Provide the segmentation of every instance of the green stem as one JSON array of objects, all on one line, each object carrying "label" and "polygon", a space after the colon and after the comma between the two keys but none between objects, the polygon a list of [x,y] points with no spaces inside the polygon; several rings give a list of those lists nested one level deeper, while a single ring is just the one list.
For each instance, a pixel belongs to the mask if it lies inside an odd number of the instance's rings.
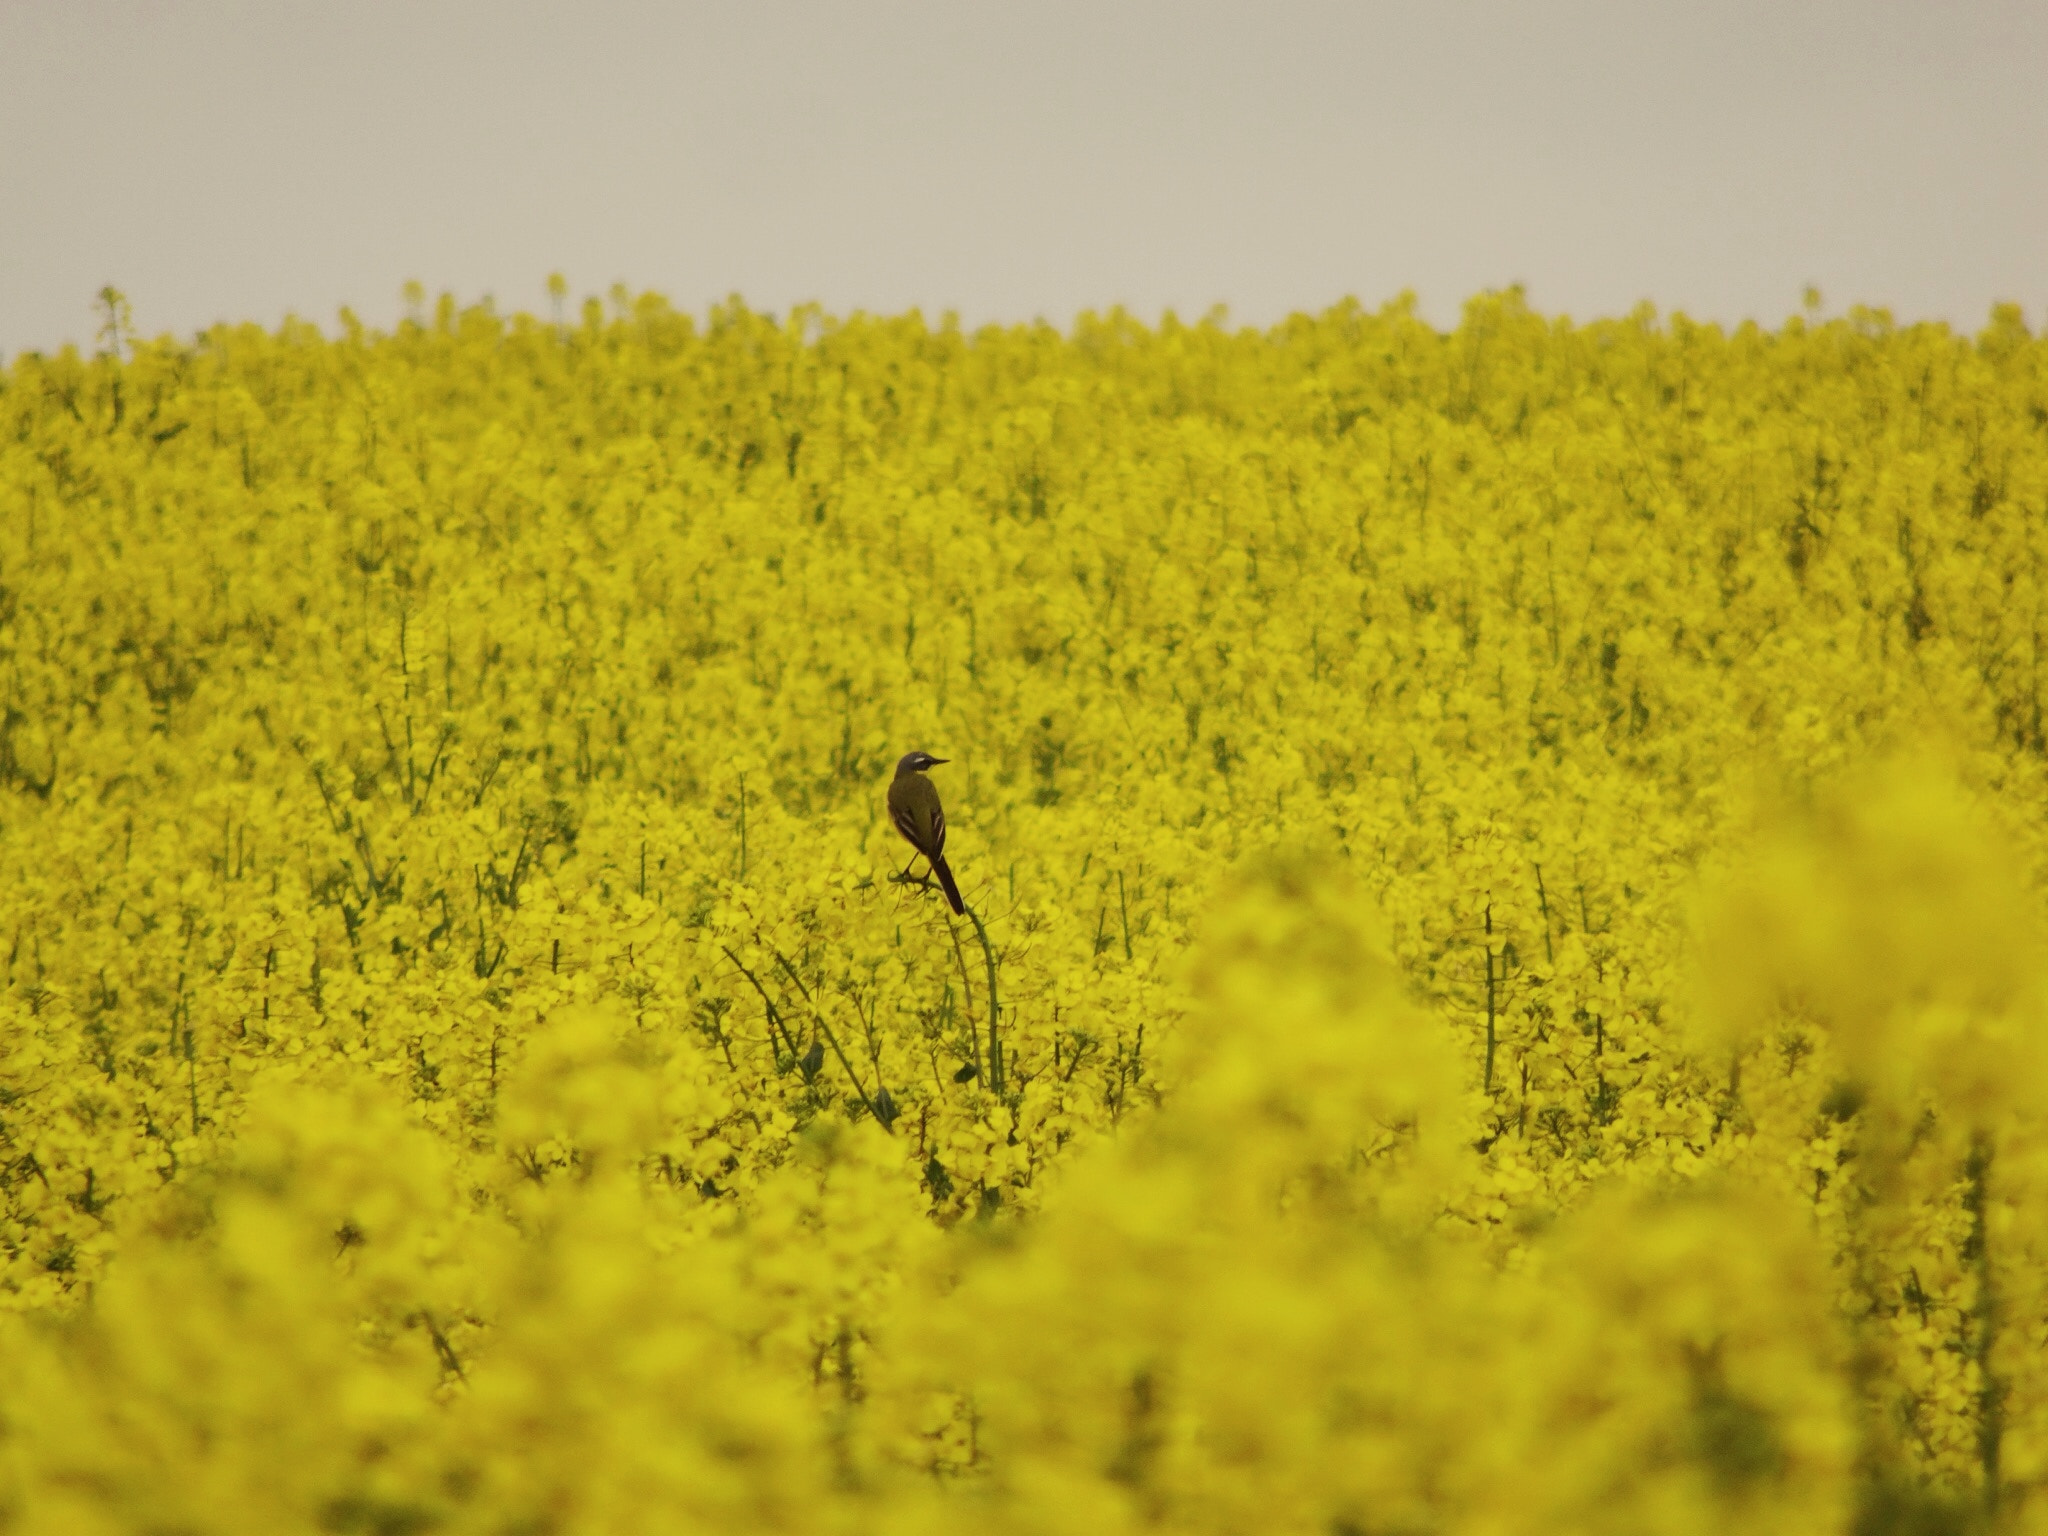
[{"label": "green stem", "polygon": [[1003,1059],[998,1032],[999,1008],[997,982],[997,964],[981,918],[971,906],[965,908],[965,914],[971,921],[984,954],[988,989],[988,1056],[990,1088],[1000,1096],[1004,1083]]},{"label": "green stem", "polygon": [[861,1100],[875,1120],[889,1134],[894,1135],[890,1120],[884,1117],[864,1087],[819,1007],[792,966],[780,952],[775,951],[777,962],[811,1008],[816,1023],[842,1065]]},{"label": "green stem", "polygon": [[963,1007],[962,1011],[970,1037],[970,1059],[978,1059],[982,1053],[972,1002],[971,982],[965,965],[964,952],[960,944],[957,927],[949,922],[948,927],[962,981]]},{"label": "green stem", "polygon": [[1993,1355],[1997,1333],[1997,1297],[1989,1247],[1988,1214],[1988,1179],[1994,1157],[1990,1136],[1981,1130],[1974,1134],[1965,1167],[1967,1184],[1964,1202],[1972,1220],[1968,1247],[1977,1283],[1971,1351],[1978,1369],[1978,1444],[1986,1510],[1995,1516],[1999,1505],[2003,1417],[2005,1387],[1994,1372]]},{"label": "green stem", "polygon": [[782,1036],[792,1060],[797,1059],[800,1055],[792,1034],[783,1023],[773,1002],[758,979],[740,960],[730,947],[721,945],[721,950],[753,987],[763,1002],[772,1029]]},{"label": "green stem", "polygon": [[1492,945],[1492,927],[1490,904],[1485,913],[1486,944],[1484,950],[1486,962],[1486,1030],[1483,1093],[1492,1094],[1496,1051],[1496,978]]}]

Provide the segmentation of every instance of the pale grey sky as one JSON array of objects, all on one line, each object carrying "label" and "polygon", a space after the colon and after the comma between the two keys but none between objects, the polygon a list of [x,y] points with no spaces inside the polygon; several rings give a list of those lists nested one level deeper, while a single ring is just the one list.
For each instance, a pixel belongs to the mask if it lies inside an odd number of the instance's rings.
[{"label": "pale grey sky", "polygon": [[1125,304],[1146,318],[1228,304],[1237,320],[1261,324],[1353,294],[1370,307],[1409,287],[1441,323],[1474,291],[1524,281],[1537,308],[1583,317],[1624,312],[1643,299],[1705,319],[1780,321],[1814,282],[1832,313],[1859,301],[1976,330],[1994,299],[2020,302],[2037,327],[2048,304],[2048,1],[1566,0],[1367,4],[949,0],[945,3],[532,3],[0,0],[0,353],[92,339],[92,294],[118,284],[146,333],[295,313],[330,327],[343,303],[380,327],[397,318],[404,281],[539,312],[556,268],[579,296],[625,281],[695,310],[736,290],[758,308],[957,309],[968,324]]}]

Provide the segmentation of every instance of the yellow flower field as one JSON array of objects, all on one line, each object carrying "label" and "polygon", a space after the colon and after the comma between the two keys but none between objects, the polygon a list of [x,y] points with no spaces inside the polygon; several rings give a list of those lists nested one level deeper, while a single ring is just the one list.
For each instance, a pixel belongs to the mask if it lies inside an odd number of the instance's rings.
[{"label": "yellow flower field", "polygon": [[[2039,922],[2047,863],[2048,346],[2005,309],[1974,339],[1876,314],[1732,332],[1654,315],[1574,325],[1491,294],[1452,332],[1350,304],[1262,332],[1094,315],[1062,332],[723,308],[701,321],[623,291],[564,325],[443,302],[395,331],[221,328],[188,342],[137,340],[111,291],[98,353],[15,357],[0,385],[0,1532],[414,1532],[1619,1533],[2048,1531],[2048,989]],[[894,760],[930,748],[969,915],[955,919],[881,809]]]}]

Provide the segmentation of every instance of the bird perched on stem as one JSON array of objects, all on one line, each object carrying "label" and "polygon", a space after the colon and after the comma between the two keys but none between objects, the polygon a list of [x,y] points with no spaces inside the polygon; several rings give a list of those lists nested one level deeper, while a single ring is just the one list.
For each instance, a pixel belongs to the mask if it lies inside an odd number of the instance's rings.
[{"label": "bird perched on stem", "polygon": [[966,911],[956,883],[943,854],[947,828],[938,792],[926,774],[929,769],[947,762],[919,749],[900,758],[887,794],[887,808],[896,830],[928,861],[939,882],[953,911],[958,915]]}]

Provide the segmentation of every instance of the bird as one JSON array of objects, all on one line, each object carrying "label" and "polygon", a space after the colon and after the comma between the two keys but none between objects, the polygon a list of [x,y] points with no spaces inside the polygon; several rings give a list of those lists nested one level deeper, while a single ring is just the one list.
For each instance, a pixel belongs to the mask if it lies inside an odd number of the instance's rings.
[{"label": "bird", "polygon": [[947,828],[939,795],[926,771],[949,761],[915,749],[899,759],[886,799],[889,815],[898,832],[929,862],[954,913],[963,914],[965,909],[957,884],[943,854]]}]

